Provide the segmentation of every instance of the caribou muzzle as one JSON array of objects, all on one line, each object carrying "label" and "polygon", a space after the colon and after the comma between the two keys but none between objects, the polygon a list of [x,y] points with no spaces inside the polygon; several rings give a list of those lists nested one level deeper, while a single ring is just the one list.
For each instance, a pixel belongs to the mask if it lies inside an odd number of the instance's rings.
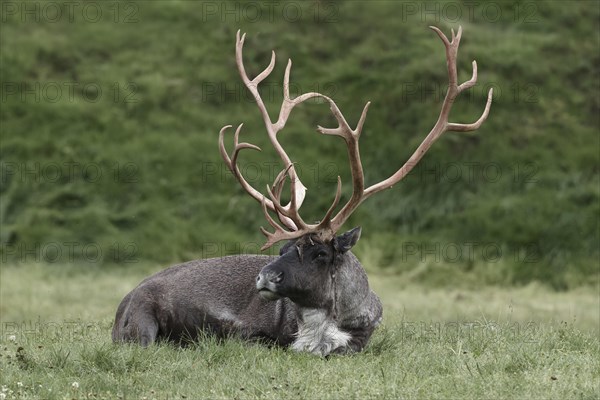
[{"label": "caribou muzzle", "polygon": [[268,265],[260,272],[256,279],[256,288],[263,299],[273,301],[281,298],[282,296],[278,292],[278,286],[283,280],[283,272],[278,271],[268,270]]}]

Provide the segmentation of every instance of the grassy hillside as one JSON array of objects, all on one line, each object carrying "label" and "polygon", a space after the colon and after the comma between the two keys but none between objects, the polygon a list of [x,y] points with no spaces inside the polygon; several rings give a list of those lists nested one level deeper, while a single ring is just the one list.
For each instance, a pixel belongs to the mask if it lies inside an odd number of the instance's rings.
[{"label": "grassy hillside", "polygon": [[[245,251],[256,252],[264,240],[257,228],[265,224],[259,205],[244,194],[222,165],[217,148],[218,131],[223,125],[244,122],[244,140],[260,145],[265,152],[243,154],[241,162],[249,180],[262,189],[278,170],[276,156],[267,143],[258,110],[243,87],[235,66],[234,43],[236,29],[247,32],[244,63],[252,76],[268,64],[271,49],[277,50],[277,67],[264,84],[264,96],[274,117],[281,101],[280,85],[287,58],[293,58],[292,89],[295,93],[318,90],[334,97],[351,124],[355,124],[366,100],[373,102],[360,144],[367,185],[384,179],[396,170],[411,154],[435,122],[447,82],[443,45],[427,25],[436,24],[446,32],[462,24],[464,31],[458,62],[460,80],[469,79],[471,60],[479,61],[479,84],[457,102],[450,119],[460,122],[475,121],[484,106],[487,88],[494,87],[495,95],[490,118],[476,134],[446,134],[402,184],[367,201],[346,226],[363,225],[363,238],[355,250],[368,268],[401,273],[426,284],[519,284],[537,280],[559,289],[598,282],[600,192],[599,187],[599,6],[597,2],[514,2],[473,5],[458,3],[345,2],[257,3],[262,9],[233,2],[148,1],[119,3],[83,2],[76,7],[48,8],[39,3],[3,2],[0,42],[1,89],[0,202],[2,264],[41,262],[105,265],[148,261],[164,263]],[[337,139],[317,135],[315,125],[334,126],[326,106],[314,102],[295,110],[281,139],[300,169],[310,193],[303,209],[307,220],[318,219],[331,201],[337,174],[341,175],[346,196],[351,192],[345,148]]]}]

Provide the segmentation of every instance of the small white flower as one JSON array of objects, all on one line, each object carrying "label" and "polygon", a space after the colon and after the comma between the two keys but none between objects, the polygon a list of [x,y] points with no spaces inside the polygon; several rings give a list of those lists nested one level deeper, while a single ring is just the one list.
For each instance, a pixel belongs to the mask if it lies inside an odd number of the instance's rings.
[{"label": "small white flower", "polygon": [[21,388],[22,386],[23,388],[23,383],[22,382],[18,382],[16,383],[17,387]]},{"label": "small white flower", "polygon": [[2,394],[3,393],[8,391],[8,389],[6,385],[2,385],[1,390]]},{"label": "small white flower", "polygon": [[9,335],[8,338],[8,340],[12,342],[16,342],[16,335]]},{"label": "small white flower", "polygon": [[0,392],[0,400],[2,400],[6,399],[6,395],[3,391],[1,394]]},{"label": "small white flower", "polygon": [[72,386],[73,389],[78,389],[79,387],[79,383],[77,382],[73,382],[71,386]]}]

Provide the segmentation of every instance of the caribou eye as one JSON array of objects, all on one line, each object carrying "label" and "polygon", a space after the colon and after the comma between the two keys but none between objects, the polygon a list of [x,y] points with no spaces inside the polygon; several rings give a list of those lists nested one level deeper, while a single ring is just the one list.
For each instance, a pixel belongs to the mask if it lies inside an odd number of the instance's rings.
[{"label": "caribou eye", "polygon": [[317,253],[315,257],[316,258],[322,259],[326,257],[327,257],[328,253],[326,251],[322,250],[318,252]]}]

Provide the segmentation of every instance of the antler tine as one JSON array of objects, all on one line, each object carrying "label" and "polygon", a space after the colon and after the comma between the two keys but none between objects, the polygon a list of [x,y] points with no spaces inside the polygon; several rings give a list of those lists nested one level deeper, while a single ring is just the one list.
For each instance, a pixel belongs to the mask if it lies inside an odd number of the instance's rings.
[{"label": "antler tine", "polygon": [[282,170],[282,172],[281,170],[275,179],[273,185],[273,190],[279,199],[280,198],[283,188],[285,181],[285,177],[287,173],[286,169]]},{"label": "antler tine", "polygon": [[447,130],[449,131],[462,132],[473,131],[479,128],[488,117],[491,106],[493,94],[493,88],[489,89],[486,105],[484,110],[482,114],[479,119],[475,122],[470,124],[452,123],[447,123]]},{"label": "antler tine", "polygon": [[444,33],[438,28],[435,26],[429,26],[429,28],[433,30],[437,33],[440,38],[444,43],[446,47],[447,48],[450,44],[450,43],[448,39]]},{"label": "antler tine", "polygon": [[287,227],[293,231],[297,230],[305,224],[299,219],[294,219],[289,210],[294,207],[294,204],[290,203],[285,207],[281,205],[281,196],[288,171],[291,166],[282,170],[276,177],[273,183],[272,188],[266,185],[267,193],[271,199],[276,213],[280,221]]},{"label": "antler tine", "polygon": [[291,200],[287,207],[281,206],[281,195],[286,176],[289,169],[293,166],[290,166],[279,173],[273,183],[273,190],[268,184],[266,188],[268,194],[271,199],[281,221],[288,226],[287,221],[291,220],[294,224],[295,230],[301,228],[306,228],[306,225],[300,216],[297,209],[296,195],[295,190],[296,186],[292,183],[291,188]]},{"label": "antler tine", "polygon": [[290,166],[286,169],[282,170],[276,179],[273,185],[273,191],[267,184],[267,191],[272,200],[275,207],[277,209],[278,215],[283,216],[292,221],[295,225],[296,229],[307,229],[309,227],[303,220],[299,214],[298,209],[297,196],[296,192],[297,186],[292,181],[290,187],[290,202],[286,207],[282,207],[280,198],[285,178]]},{"label": "antler tine", "polygon": [[329,128],[317,127],[318,131],[323,134],[334,135],[342,137],[346,142],[351,172],[353,187],[353,191],[352,196],[336,216],[332,219],[331,224],[333,231],[337,230],[362,201],[364,193],[364,175],[362,165],[360,158],[359,145],[358,141],[361,134],[369,107],[371,103],[367,102],[362,112],[356,128],[352,130],[335,102],[329,98],[327,98],[330,103],[331,110],[338,123],[338,127],[333,129]]},{"label": "antler tine", "polygon": [[302,94],[293,99],[290,97],[289,88],[289,81],[292,64],[292,60],[289,58],[284,75],[283,86],[283,102],[277,122],[274,124],[277,131],[283,128],[293,108],[297,105],[314,97],[322,98],[328,100],[330,99],[326,96],[316,92],[310,92]]},{"label": "antler tine", "polygon": [[[438,28],[434,26],[430,26],[430,29],[434,30],[440,38],[444,44],[446,51],[447,64],[449,80],[449,88],[456,86],[457,78],[456,60],[457,54],[458,49],[462,35],[462,26],[459,26],[457,35],[454,34],[454,29],[451,30],[452,34],[452,39],[453,40],[449,41],[446,35]],[[454,96],[459,93],[452,93]]]},{"label": "antler tine", "polygon": [[234,134],[234,150],[231,157],[231,164],[237,165],[237,158],[241,150],[246,149],[253,149],[259,151],[263,151],[258,146],[245,142],[239,143],[239,136],[243,123],[241,123],[236,130]]},{"label": "antler tine", "polygon": [[477,81],[478,76],[477,72],[477,63],[474,59],[472,62],[472,70],[473,70],[471,79],[465,82],[458,86],[458,91],[459,93],[466,89],[467,89],[475,85]]},{"label": "antler tine", "polygon": [[280,203],[280,196],[281,192],[276,192],[278,191],[273,192],[269,185],[266,186],[267,192],[272,201],[278,215],[281,215],[289,218],[288,210],[283,207]]},{"label": "antler tine", "polygon": [[262,200],[262,207],[264,215],[270,225],[275,229],[275,233],[271,233],[264,228],[260,227],[261,232],[267,237],[267,241],[261,248],[262,251],[270,247],[279,240],[275,239],[287,232],[269,215],[265,200]]},{"label": "antler tine", "polygon": [[[224,143],[224,135],[226,130],[232,127],[231,125],[227,125],[222,128],[219,133],[219,145],[220,153],[226,165],[245,191],[258,201],[260,202],[265,198],[262,194],[251,186],[243,177],[236,163],[240,151],[247,148],[261,151],[260,147],[247,143],[238,143],[239,134],[243,124],[240,124],[236,130],[234,137],[234,148],[231,157],[226,151]],[[271,201],[267,201],[267,206],[271,209],[275,210]]]},{"label": "antler tine", "polygon": [[274,68],[276,59],[276,55],[274,51],[272,51],[271,58],[269,65],[258,75],[254,79],[250,79],[247,74],[243,62],[243,47],[246,34],[244,33],[240,39],[240,30],[238,30],[236,36],[236,63],[238,67],[239,72],[243,80],[246,85],[250,85],[257,86],[261,82],[271,73]]},{"label": "antler tine", "polygon": [[331,228],[331,216],[338,204],[341,197],[341,178],[339,175],[337,178],[337,185],[336,194],[333,202],[322,220],[319,224],[319,228],[323,229],[326,228]]},{"label": "antler tine", "polygon": [[287,231],[276,222],[269,214],[266,203],[265,201],[262,201],[262,207],[264,215],[268,222],[275,231],[272,233],[268,231],[261,226],[260,229],[267,239],[266,243],[261,247],[262,251],[266,250],[274,244],[282,240],[288,240],[297,238],[307,233],[307,230],[301,229],[291,231]]}]

